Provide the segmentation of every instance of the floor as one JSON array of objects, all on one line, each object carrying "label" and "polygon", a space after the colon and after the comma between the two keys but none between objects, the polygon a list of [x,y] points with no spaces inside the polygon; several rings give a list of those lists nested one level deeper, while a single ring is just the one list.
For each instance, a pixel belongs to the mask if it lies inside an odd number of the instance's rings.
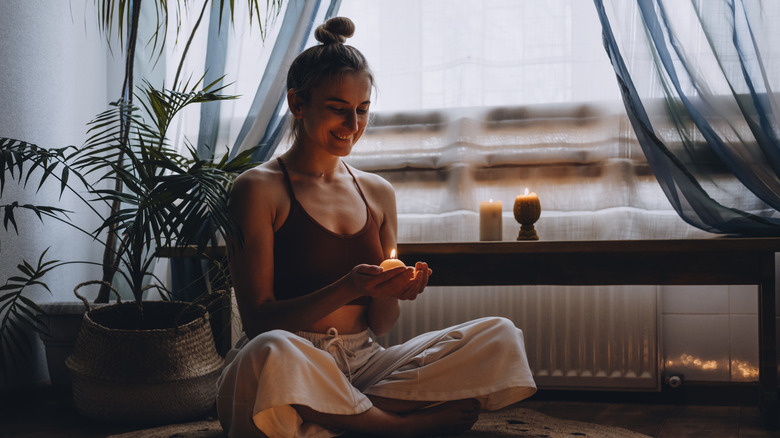
[{"label": "floor", "polygon": [[[716,405],[694,404],[665,400],[646,400],[629,396],[600,396],[590,397],[583,392],[575,396],[564,393],[545,393],[541,392],[521,403],[523,407],[536,410],[550,416],[620,427],[658,438],[755,438],[780,437],[780,431],[768,431],[763,428],[758,408],[748,403],[737,405]],[[13,397],[17,400],[13,403],[5,396],[0,405],[0,437],[7,438],[59,437],[80,438],[104,437],[111,434],[126,432],[133,429],[92,423],[82,418],[68,402],[50,391],[44,390]]]},{"label": "floor", "polygon": [[551,401],[545,402],[529,401],[523,406],[551,416],[624,428],[658,438],[748,438],[780,437],[780,431],[768,431],[763,428],[758,408],[751,406],[714,406],[692,405],[679,406],[673,405],[589,402]]}]

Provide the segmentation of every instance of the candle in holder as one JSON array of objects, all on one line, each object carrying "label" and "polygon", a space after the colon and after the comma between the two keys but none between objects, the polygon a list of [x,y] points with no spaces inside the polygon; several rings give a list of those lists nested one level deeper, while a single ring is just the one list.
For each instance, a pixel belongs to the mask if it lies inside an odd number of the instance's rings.
[{"label": "candle in holder", "polygon": [[515,218],[521,225],[517,240],[540,240],[534,227],[534,223],[539,219],[541,212],[541,208],[539,199],[536,193],[530,192],[526,187],[525,194],[517,196],[515,201],[513,210]]},{"label": "candle in holder", "polygon": [[396,256],[396,251],[394,248],[391,252],[391,257],[383,261],[379,266],[386,270],[397,267],[405,267],[406,265],[400,260]]},{"label": "candle in holder", "polygon": [[502,240],[502,200],[495,201],[491,200],[480,202],[479,219],[479,236],[481,241],[498,241]]}]

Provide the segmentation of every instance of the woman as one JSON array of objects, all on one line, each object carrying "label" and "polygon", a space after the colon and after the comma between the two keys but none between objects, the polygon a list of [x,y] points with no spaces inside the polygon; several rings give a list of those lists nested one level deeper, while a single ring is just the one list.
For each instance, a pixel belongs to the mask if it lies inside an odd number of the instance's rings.
[{"label": "woman", "polygon": [[244,231],[244,245],[232,248],[230,267],[245,336],[230,353],[219,386],[218,408],[220,421],[230,436],[310,437],[335,436],[345,431],[390,436],[420,436],[469,430],[481,409],[498,409],[532,395],[536,390],[525,356],[521,331],[505,318],[486,318],[417,337],[404,344],[385,349],[372,341],[369,331],[378,337],[388,332],[400,314],[399,300],[413,300],[423,291],[432,272],[425,263],[385,270],[378,266],[396,245],[397,224],[395,198],[391,185],[380,177],[354,169],[342,161],[362,135],[367,123],[374,78],[361,52],[342,43],[355,31],[351,20],[337,16],[316,29],[315,36],[322,43],[301,53],[291,65],[287,80],[287,100],[293,121],[293,145],[285,154],[237,177],[229,202]]}]

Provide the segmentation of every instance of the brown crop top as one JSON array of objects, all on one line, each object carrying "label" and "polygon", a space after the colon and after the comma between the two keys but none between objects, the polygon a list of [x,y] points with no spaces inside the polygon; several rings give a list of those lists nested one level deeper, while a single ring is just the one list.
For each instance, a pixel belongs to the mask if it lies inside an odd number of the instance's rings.
[{"label": "brown crop top", "polygon": [[[290,211],[284,223],[274,234],[274,297],[279,300],[290,299],[308,294],[334,282],[352,270],[356,265],[364,263],[379,265],[384,258],[379,234],[379,226],[375,220],[356,178],[345,164],[366,207],[367,219],[363,228],[355,234],[347,235],[335,233],[324,227],[308,214],[300,203],[296,199],[287,170],[281,158],[277,158],[284,177],[291,201]],[[368,304],[370,297],[361,297],[347,304]]]}]

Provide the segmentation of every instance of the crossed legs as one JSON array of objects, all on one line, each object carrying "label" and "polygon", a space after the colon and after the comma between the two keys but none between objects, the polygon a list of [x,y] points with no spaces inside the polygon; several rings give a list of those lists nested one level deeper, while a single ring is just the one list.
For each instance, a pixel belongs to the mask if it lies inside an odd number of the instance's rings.
[{"label": "crossed legs", "polygon": [[421,437],[434,434],[445,434],[462,432],[470,429],[479,417],[480,403],[475,399],[457,400],[434,405],[428,402],[397,400],[380,397],[369,396],[374,404],[369,410],[357,415],[344,415],[324,414],[302,405],[293,406],[304,421],[316,423],[329,428],[378,436],[397,437]]}]

